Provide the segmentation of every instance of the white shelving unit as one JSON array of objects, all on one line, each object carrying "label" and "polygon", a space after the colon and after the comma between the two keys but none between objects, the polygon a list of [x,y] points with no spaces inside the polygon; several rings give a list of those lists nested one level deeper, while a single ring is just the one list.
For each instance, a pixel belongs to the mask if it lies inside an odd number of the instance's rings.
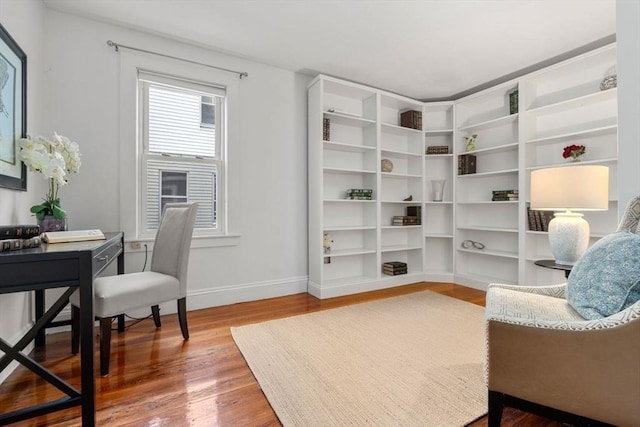
[{"label": "white shelving unit", "polygon": [[[531,171],[541,168],[572,165],[561,157],[563,146],[582,143],[588,149],[581,164],[602,164],[610,168],[610,202],[608,211],[585,213],[591,227],[592,242],[616,229],[618,208],[617,183],[617,89],[600,90],[599,84],[617,59],[615,45],[610,45],[454,101],[425,103],[376,89],[330,77],[318,76],[309,87],[309,293],[322,298],[394,286],[423,280],[453,282],[484,289],[491,282],[534,285],[557,283],[564,280],[564,273],[535,266],[534,261],[551,257],[547,233],[529,230],[527,212]],[[392,226],[392,216],[405,215],[407,206],[421,207],[422,224],[418,226]],[[400,112],[413,110],[422,112],[422,130],[400,127]],[[408,264],[408,275],[384,276],[381,265],[388,261],[402,261]],[[476,173],[458,175],[458,156],[466,154],[476,156]],[[363,188],[374,190],[372,200],[345,200],[346,189]],[[518,190],[519,200],[491,201],[493,190]],[[432,180],[446,180],[443,201],[433,201]],[[518,90],[518,111],[510,111],[509,94]],[[464,137],[477,134],[474,150],[467,152]],[[391,160],[393,167],[390,172],[381,172],[381,159]],[[466,240],[481,242],[485,249],[460,246]],[[324,254],[322,241],[328,232],[332,251]],[[330,120],[330,136],[323,138],[323,119]],[[428,147],[446,147],[446,152],[427,154]]]}]

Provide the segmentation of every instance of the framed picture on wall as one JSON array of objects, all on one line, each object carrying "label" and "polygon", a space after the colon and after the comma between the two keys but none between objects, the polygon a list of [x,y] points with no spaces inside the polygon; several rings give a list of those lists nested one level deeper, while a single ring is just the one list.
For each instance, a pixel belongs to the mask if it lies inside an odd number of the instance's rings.
[{"label": "framed picture on wall", "polygon": [[20,138],[26,137],[26,55],[2,25],[0,25],[0,187],[18,190],[27,190],[27,178],[26,167],[18,156]]}]

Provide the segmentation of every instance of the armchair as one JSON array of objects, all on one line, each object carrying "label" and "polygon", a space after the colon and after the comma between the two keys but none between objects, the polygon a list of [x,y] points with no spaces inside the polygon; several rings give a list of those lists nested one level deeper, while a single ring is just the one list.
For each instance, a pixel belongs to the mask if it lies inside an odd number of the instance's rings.
[{"label": "armchair", "polygon": [[[110,344],[112,319],[128,311],[150,306],[156,327],[161,327],[158,304],[177,299],[178,316],[182,334],[186,341],[189,337],[186,312],[186,289],[188,262],[191,242],[197,209],[197,203],[170,203],[165,206],[155,240],[150,271],[146,271],[98,278],[94,280],[94,312],[100,323],[100,369],[102,377],[109,373]],[[76,291],[70,298],[72,309],[72,353],[77,354],[79,346],[79,295]]]},{"label": "armchair", "polygon": [[[488,287],[486,305],[487,355],[486,375],[489,401],[489,426],[500,426],[503,406],[510,406],[537,413],[576,425],[601,425],[640,426],[640,300],[616,313],[592,320],[584,318],[567,300],[567,284],[534,287],[492,284]],[[636,197],[627,207],[617,231],[630,231],[639,235],[640,197]],[[636,287],[640,278],[634,277]]]}]

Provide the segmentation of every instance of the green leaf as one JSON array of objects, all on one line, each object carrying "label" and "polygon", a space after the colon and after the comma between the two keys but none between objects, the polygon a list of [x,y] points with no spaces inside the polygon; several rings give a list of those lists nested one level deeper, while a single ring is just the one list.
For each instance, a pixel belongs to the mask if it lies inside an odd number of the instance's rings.
[{"label": "green leaf", "polygon": [[63,219],[66,215],[66,211],[59,207],[59,205],[55,205],[55,203],[52,207],[53,214],[55,218],[59,219]]},{"label": "green leaf", "polygon": [[36,214],[41,212],[47,209],[47,207],[43,205],[35,205],[31,207],[30,212]]},{"label": "green leaf", "polygon": [[42,220],[44,220],[45,216],[45,212],[43,211],[41,211],[36,213],[36,218],[41,221]]}]

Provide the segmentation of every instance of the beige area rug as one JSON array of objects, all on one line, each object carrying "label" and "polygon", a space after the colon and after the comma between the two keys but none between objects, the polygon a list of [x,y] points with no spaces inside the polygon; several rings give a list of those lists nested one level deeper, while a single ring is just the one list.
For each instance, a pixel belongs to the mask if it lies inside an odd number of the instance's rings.
[{"label": "beige area rug", "polygon": [[464,426],[487,412],[487,391],[483,378],[484,338],[484,311],[482,307],[427,291],[231,329],[232,335],[267,398],[284,426]]}]

